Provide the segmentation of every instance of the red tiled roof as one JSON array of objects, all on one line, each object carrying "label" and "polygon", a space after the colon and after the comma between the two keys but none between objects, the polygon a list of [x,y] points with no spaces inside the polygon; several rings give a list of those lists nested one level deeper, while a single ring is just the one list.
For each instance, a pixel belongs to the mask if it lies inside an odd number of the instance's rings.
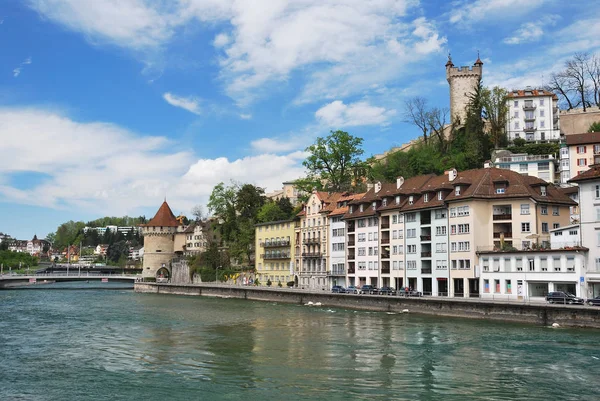
[{"label": "red tiled roof", "polygon": [[349,202],[355,199],[361,198],[365,193],[360,193],[358,194],[344,194],[340,196],[335,204],[335,208],[333,208],[329,214],[329,216],[337,216],[345,214],[349,208],[347,203],[346,206],[342,206],[344,202]]},{"label": "red tiled roof", "polygon": [[552,92],[536,89],[526,90],[522,90],[510,91],[507,96],[510,98],[529,97],[533,97],[552,96],[553,100],[558,100],[557,95]]},{"label": "red tiled roof", "polygon": [[145,226],[154,227],[176,227],[182,224],[177,220],[169,206],[165,200],[155,215]]},{"label": "red tiled roof", "polygon": [[568,182],[580,182],[589,180],[600,179],[600,164],[594,164],[589,166],[590,168],[589,170],[585,171],[578,175],[570,179]]},{"label": "red tiled roof", "polygon": [[565,141],[568,146],[580,145],[591,144],[595,144],[600,143],[600,132],[594,132],[590,133],[585,133],[565,135]]}]

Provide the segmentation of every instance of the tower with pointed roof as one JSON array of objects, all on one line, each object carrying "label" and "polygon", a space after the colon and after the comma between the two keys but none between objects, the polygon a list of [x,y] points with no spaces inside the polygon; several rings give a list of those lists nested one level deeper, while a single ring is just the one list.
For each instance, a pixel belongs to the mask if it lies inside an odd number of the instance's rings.
[{"label": "tower with pointed roof", "polygon": [[175,255],[177,234],[182,232],[184,228],[183,224],[176,218],[165,199],[155,215],[147,224],[141,225],[142,233],[144,240],[143,277],[170,277],[171,273],[171,261]]},{"label": "tower with pointed roof", "polygon": [[474,90],[477,84],[482,77],[483,63],[480,59],[478,54],[478,58],[472,67],[467,66],[459,67],[454,67],[450,53],[448,56],[448,60],[446,64],[446,77],[449,84],[450,92],[450,111],[452,122],[458,121],[463,125],[466,119],[466,111],[470,95]]}]

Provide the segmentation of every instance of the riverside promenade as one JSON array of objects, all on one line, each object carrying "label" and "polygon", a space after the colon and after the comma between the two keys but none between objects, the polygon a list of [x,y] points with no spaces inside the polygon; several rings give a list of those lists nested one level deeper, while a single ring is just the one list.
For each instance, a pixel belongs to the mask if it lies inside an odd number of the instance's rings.
[{"label": "riverside promenade", "polygon": [[144,283],[139,282],[134,285],[135,292],[171,295],[202,296],[245,299],[249,300],[308,305],[319,303],[323,306],[348,309],[376,311],[392,313],[416,313],[432,315],[478,319],[484,319],[549,326],[557,322],[560,326],[600,328],[600,307],[565,305],[551,305],[539,302],[524,302],[501,300],[487,300],[478,298],[411,297],[357,294],[338,294],[321,291],[311,291],[299,289],[259,287],[209,283],[199,284]]}]

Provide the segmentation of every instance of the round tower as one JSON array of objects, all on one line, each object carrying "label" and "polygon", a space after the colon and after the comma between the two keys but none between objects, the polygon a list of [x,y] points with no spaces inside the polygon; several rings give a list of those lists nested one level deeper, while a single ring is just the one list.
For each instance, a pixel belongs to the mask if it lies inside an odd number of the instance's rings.
[{"label": "round tower", "polygon": [[450,112],[452,123],[458,120],[460,124],[464,124],[466,117],[466,111],[469,101],[469,96],[474,90],[482,76],[483,63],[480,59],[478,53],[478,58],[472,67],[465,66],[461,67],[455,67],[449,53],[446,65],[446,77],[449,84],[450,92]]},{"label": "round tower", "polygon": [[183,225],[174,215],[171,209],[165,200],[155,215],[147,224],[141,225],[142,233],[144,237],[144,245],[143,268],[142,277],[171,277],[171,262],[175,254],[175,242],[176,234],[183,229]]}]

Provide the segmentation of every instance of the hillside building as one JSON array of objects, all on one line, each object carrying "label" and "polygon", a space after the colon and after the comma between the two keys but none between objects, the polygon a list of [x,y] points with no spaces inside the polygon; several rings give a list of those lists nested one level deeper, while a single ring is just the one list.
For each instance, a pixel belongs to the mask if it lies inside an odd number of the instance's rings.
[{"label": "hillside building", "polygon": [[508,111],[506,131],[509,142],[518,138],[522,138],[529,142],[558,142],[560,138],[560,126],[559,119],[558,98],[554,93],[539,89],[533,89],[529,87],[523,90],[514,90],[508,93]]}]

